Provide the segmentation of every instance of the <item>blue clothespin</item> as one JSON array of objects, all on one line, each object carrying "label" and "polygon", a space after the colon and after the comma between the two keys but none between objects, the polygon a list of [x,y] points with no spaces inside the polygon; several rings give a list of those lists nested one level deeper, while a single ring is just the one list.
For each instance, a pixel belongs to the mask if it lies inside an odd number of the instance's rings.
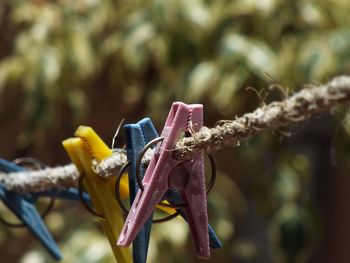
[{"label": "blue clothespin", "polygon": [[[136,176],[136,164],[139,154],[147,143],[151,140],[158,136],[149,118],[145,118],[136,124],[128,124],[124,125],[125,134],[126,138],[126,151],[128,160],[130,163],[128,171],[129,185],[129,194],[130,204],[133,203],[136,196],[138,190],[138,186]],[[146,223],[137,236],[133,242],[133,247],[132,251],[133,255],[133,263],[145,263],[147,259],[148,246],[149,242],[152,223],[152,215],[146,222]],[[144,173],[144,169],[141,167],[140,175],[143,177]]]},{"label": "blue clothespin", "polygon": [[[126,137],[126,147],[127,157],[130,162],[128,173],[129,178],[130,200],[130,204],[134,201],[138,188],[136,177],[136,163],[140,153],[147,143],[158,137],[156,130],[149,118],[144,118],[136,124],[128,124],[124,126]],[[145,263],[147,258],[147,253],[152,221],[152,217],[148,219],[148,220],[133,242],[133,258],[135,263]],[[165,196],[165,200],[174,205],[182,203],[182,200],[178,192],[169,190]],[[221,243],[209,224],[208,228],[211,248],[221,248]],[[179,209],[180,215],[187,221],[185,214],[181,209]],[[141,166],[141,177],[144,173]]]},{"label": "blue clothespin", "polygon": [[[78,189],[74,188],[70,188],[66,189],[53,189],[49,191],[44,191],[36,192],[31,194],[31,197],[33,200],[34,203],[38,198],[43,197],[52,197],[65,200],[74,201],[78,201],[80,200],[79,193]],[[83,198],[85,202],[90,203],[91,201],[90,197],[88,193],[84,192],[83,194]]]},{"label": "blue clothespin", "polygon": [[[50,254],[55,260],[61,260],[62,258],[61,252],[46,227],[35,207],[27,198],[19,194],[14,192],[8,191],[0,184],[0,198],[7,207],[17,216],[40,241]],[[23,168],[13,163],[0,159],[0,170],[4,172],[17,172],[23,169]]]}]

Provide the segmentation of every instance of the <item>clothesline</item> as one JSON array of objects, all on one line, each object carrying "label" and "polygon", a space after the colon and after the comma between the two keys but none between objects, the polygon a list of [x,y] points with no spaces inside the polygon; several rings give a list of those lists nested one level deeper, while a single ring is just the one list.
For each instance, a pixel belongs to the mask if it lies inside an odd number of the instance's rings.
[{"label": "clothesline", "polygon": [[[294,123],[303,121],[315,114],[327,111],[337,105],[350,101],[350,76],[341,76],[333,79],[329,82],[321,86],[310,85],[291,96],[281,101],[271,103],[258,108],[254,111],[243,115],[232,120],[219,121],[217,125],[213,128],[203,127],[200,131],[178,141],[174,150],[174,157],[179,160],[183,160],[195,153],[200,151],[213,152],[227,146],[238,146],[241,141],[251,138],[261,131],[283,127]],[[65,188],[76,186],[79,173],[73,164],[62,166],[35,171],[31,171],[16,173],[0,173],[0,182],[9,190],[17,192],[34,192],[56,188]],[[107,177],[113,175],[113,171],[124,164],[126,161],[126,155],[124,149],[117,149],[112,156],[95,165],[94,169],[103,177]],[[148,151],[143,160],[144,162],[148,162],[152,155],[152,151]]]}]

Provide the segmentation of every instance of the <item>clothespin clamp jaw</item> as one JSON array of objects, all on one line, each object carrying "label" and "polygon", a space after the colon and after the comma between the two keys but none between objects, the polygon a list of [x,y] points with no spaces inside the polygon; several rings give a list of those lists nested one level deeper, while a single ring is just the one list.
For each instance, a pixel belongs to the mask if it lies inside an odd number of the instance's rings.
[{"label": "clothespin clamp jaw", "polygon": [[[17,227],[25,225],[38,239],[46,249],[54,260],[61,260],[62,256],[60,251],[56,243],[53,239],[50,233],[46,227],[41,217],[32,202],[28,200],[27,196],[24,196],[20,194],[6,190],[1,184],[0,187],[0,198],[3,202],[24,224],[9,224],[12,226],[17,226]],[[6,160],[0,159],[0,170],[7,173],[14,172],[21,172],[24,168]],[[1,221],[8,225],[9,223],[3,220]]]},{"label": "clothespin clamp jaw", "polygon": [[175,102],[172,106],[161,135],[164,139],[157,147],[143,179],[143,191],[139,191],[131,208],[117,243],[120,246],[129,246],[154,210],[156,205],[161,201],[168,189],[173,189],[179,192],[186,205],[184,209],[191,231],[192,238],[195,246],[198,257],[209,260],[210,256],[208,229],[208,223],[203,153],[194,154],[191,159],[184,162],[179,162],[173,158],[173,150],[177,141],[181,135],[190,136],[191,132],[199,131],[203,124],[203,106],[199,104],[193,104],[189,105],[179,102]]},{"label": "clothespin clamp jaw", "polygon": [[[84,185],[90,196],[93,205],[99,215],[102,215],[99,219],[111,245],[115,257],[119,263],[130,263],[132,262],[130,250],[116,247],[116,242],[122,228],[124,219],[120,208],[115,199],[115,193],[114,189],[115,183],[115,178],[102,179],[98,174],[94,172],[92,161],[94,159],[100,161],[112,155],[112,152],[102,140],[94,131],[91,127],[84,126],[80,126],[74,134],[78,137],[68,139],[63,142],[63,144],[68,154],[76,166],[80,173],[85,175]],[[122,188],[122,196],[126,196],[128,193],[128,189]]]}]

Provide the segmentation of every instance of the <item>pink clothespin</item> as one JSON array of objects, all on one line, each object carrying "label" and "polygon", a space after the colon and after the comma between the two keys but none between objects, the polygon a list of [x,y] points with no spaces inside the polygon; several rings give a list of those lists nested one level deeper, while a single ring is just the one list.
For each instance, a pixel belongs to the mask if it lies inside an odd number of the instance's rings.
[{"label": "pink clothespin", "polygon": [[185,203],[184,208],[190,228],[192,237],[198,257],[209,260],[210,256],[208,229],[207,205],[203,153],[196,154],[192,156],[191,160],[180,162],[173,158],[173,150],[177,141],[181,135],[190,136],[190,131],[198,132],[203,124],[203,105],[199,104],[195,104],[187,105],[181,102],[174,102],[170,111],[161,135],[164,139],[159,144],[145,174],[143,181],[143,191],[138,191],[134,202],[127,217],[117,243],[118,246],[129,246],[152,213],[156,206],[162,199],[168,189],[175,189],[180,193]]}]

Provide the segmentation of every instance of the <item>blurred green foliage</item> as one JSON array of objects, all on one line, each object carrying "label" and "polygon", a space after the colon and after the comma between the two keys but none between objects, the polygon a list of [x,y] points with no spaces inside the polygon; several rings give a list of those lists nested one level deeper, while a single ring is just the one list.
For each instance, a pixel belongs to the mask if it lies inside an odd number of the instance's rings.
[{"label": "blurred green foliage", "polygon": [[[214,1],[194,0],[130,0],[126,1],[100,0],[1,0],[0,5],[0,121],[4,127],[8,118],[13,118],[14,107],[19,115],[14,117],[26,124],[17,139],[19,148],[25,148],[50,135],[45,131],[65,125],[61,118],[68,118],[72,127],[94,115],[94,98],[107,90],[114,94],[118,107],[126,116],[148,114],[158,123],[162,122],[172,101],[197,102],[205,103],[209,123],[223,118],[232,119],[237,114],[257,107],[259,100],[253,93],[243,91],[246,86],[255,86],[258,90],[273,83],[281,84],[284,91],[304,83],[321,83],[336,75],[350,72],[350,2],[346,0],[304,0],[294,1],[272,0],[218,0]],[[221,173],[215,189],[209,199],[211,222],[224,243],[224,249],[215,253],[216,262],[231,262],[233,258],[238,262],[307,262],[322,236],[321,212],[315,208],[315,195],[308,190],[318,184],[315,178],[322,172],[317,167],[325,161],[319,155],[327,150],[315,147],[329,138],[323,135],[327,128],[316,129],[313,139],[321,138],[312,144],[312,140],[300,140],[298,146],[283,148],[275,136],[265,135],[240,148],[240,153],[225,152],[218,156]],[[60,237],[66,262],[110,262],[109,249],[100,232],[91,230],[93,223],[77,228],[74,219],[64,230],[70,233]],[[176,221],[163,226],[155,226],[150,253],[151,262],[195,262],[185,224]],[[23,262],[47,262],[48,258],[33,251],[24,256]],[[338,150],[348,159],[344,134],[339,137]],[[64,210],[55,222],[75,216]],[[345,132],[349,133],[349,116],[344,119]],[[7,239],[1,235],[0,241],[3,246],[13,233],[7,233]],[[115,123],[105,123],[111,131]],[[306,144],[316,150],[304,149]],[[345,116],[343,111],[336,116]],[[63,231],[62,225],[56,233]]]},{"label": "blurred green foliage", "polygon": [[93,84],[102,88],[124,89],[126,103],[136,104],[144,100],[149,110],[164,109],[172,100],[181,99],[188,101],[207,101],[224,114],[232,114],[235,107],[235,93],[247,83],[260,85],[271,81],[293,86],[305,82],[322,82],[334,75],[349,70],[349,57],[350,35],[348,14],[350,7],[347,0],[325,1],[281,1],[277,0],[207,1],[196,0],[146,1],[79,0],[75,1],[15,0],[4,0],[0,6],[2,23],[0,48],[2,57],[0,65],[0,90],[19,87],[23,96],[23,111],[32,130],[42,126],[49,126],[61,104],[67,104],[77,118],[86,112],[88,103],[86,93]]}]

